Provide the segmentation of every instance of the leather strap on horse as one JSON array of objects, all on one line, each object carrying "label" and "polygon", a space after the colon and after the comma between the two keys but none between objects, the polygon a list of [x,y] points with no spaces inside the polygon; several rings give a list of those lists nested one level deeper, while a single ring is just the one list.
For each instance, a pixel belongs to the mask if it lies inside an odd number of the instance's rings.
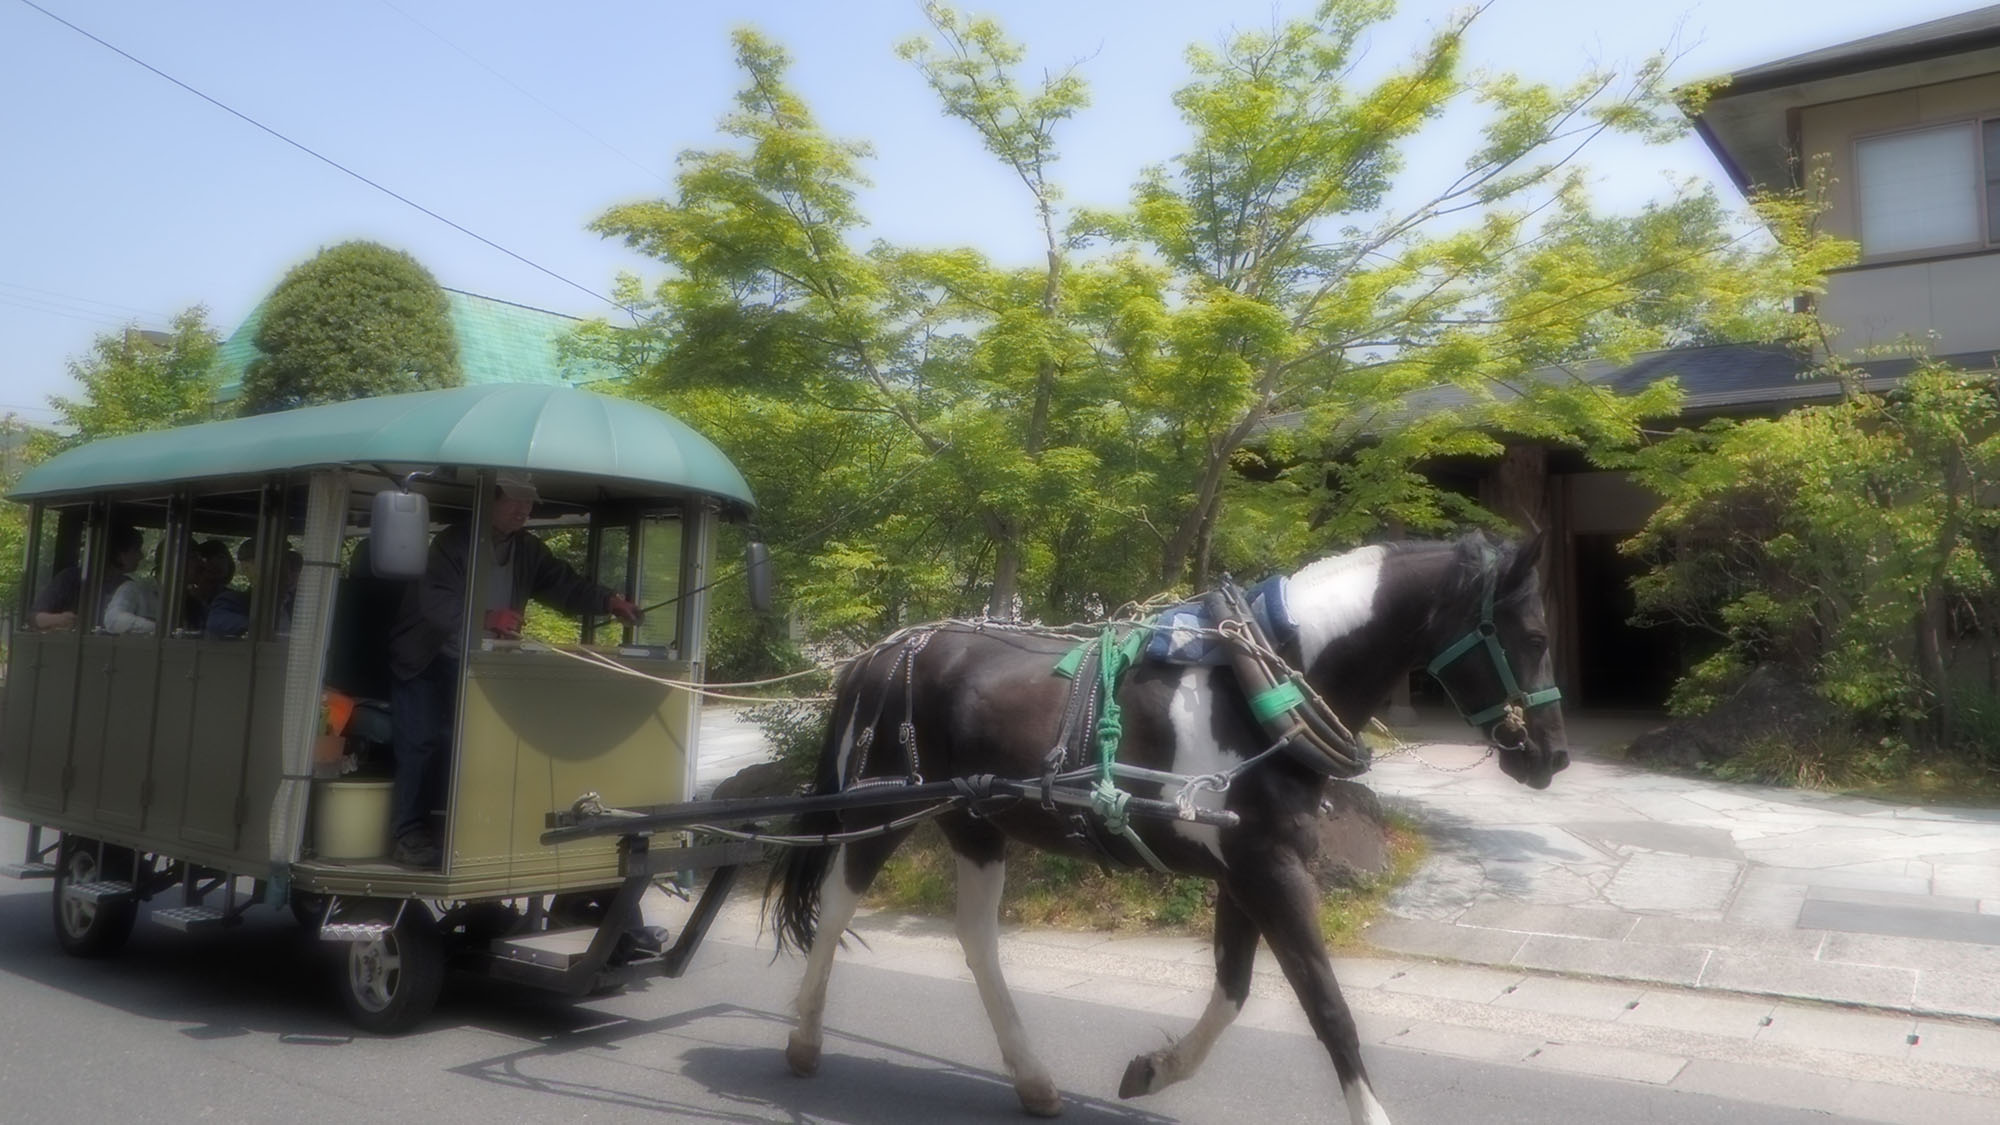
[{"label": "leather strap on horse", "polygon": [[1353,778],[1368,770],[1370,751],[1344,725],[1298,670],[1293,669],[1276,653],[1269,637],[1264,634],[1241,591],[1227,579],[1203,597],[1203,607],[1228,645],[1233,670],[1255,716],[1265,732],[1297,762],[1329,778]]}]

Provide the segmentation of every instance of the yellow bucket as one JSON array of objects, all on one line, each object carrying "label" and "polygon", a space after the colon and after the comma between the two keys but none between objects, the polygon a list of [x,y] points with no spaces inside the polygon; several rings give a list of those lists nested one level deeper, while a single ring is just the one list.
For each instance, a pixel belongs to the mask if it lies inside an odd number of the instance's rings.
[{"label": "yellow bucket", "polygon": [[392,782],[384,780],[315,781],[314,846],[318,858],[328,860],[370,860],[383,858],[388,854]]}]

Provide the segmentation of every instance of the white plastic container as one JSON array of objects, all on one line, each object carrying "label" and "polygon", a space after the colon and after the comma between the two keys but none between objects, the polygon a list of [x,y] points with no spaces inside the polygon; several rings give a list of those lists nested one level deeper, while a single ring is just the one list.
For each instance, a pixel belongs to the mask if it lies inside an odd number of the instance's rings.
[{"label": "white plastic container", "polygon": [[387,780],[323,780],[315,782],[314,845],[318,858],[325,860],[376,860],[388,856],[392,782]]}]

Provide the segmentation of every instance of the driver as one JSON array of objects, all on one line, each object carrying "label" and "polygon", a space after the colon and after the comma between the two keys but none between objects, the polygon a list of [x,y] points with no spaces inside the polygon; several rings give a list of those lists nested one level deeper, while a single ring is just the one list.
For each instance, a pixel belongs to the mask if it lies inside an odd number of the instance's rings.
[{"label": "driver", "polygon": [[[440,866],[441,853],[429,814],[444,804],[452,740],[471,534],[465,525],[442,530],[432,541],[425,576],[408,586],[390,641],[395,772],[392,794],[393,859],[399,864],[427,868]],[[634,603],[578,574],[524,528],[539,494],[528,474],[501,474],[489,505],[483,557],[487,566],[482,625],[486,637],[518,638],[530,597],[574,615],[607,614],[634,625],[641,617]]]}]

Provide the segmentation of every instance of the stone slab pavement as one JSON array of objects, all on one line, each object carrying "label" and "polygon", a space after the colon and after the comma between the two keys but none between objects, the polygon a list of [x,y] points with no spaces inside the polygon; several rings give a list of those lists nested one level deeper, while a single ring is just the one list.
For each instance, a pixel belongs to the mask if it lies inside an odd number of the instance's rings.
[{"label": "stone slab pavement", "polygon": [[1604,756],[1644,728],[1637,723],[1582,719],[1570,722],[1573,763],[1546,791],[1533,791],[1505,778],[1451,722],[1420,720],[1401,731],[1412,751],[1380,758],[1365,780],[1390,805],[1424,824],[1433,853],[1414,879],[1397,892],[1367,938],[1383,951],[1516,970],[1561,973],[1722,994],[1789,998],[1876,1009],[1902,1024],[1929,1019],[2000,1020],[2000,810],[1918,806],[1653,773]]}]

